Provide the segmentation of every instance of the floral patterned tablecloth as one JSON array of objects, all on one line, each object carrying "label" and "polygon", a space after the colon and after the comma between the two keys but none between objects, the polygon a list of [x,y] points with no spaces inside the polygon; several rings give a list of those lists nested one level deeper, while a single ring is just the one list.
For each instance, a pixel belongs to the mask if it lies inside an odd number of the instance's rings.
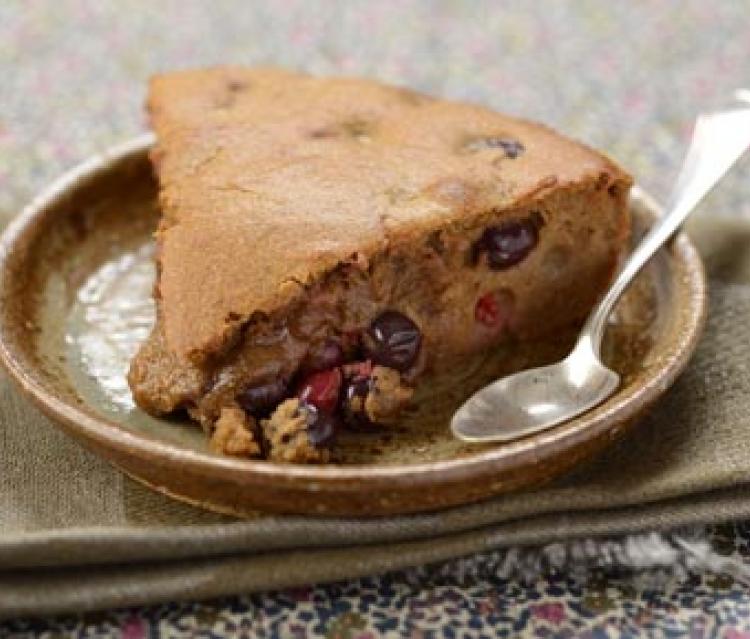
[{"label": "floral patterned tablecloth", "polygon": [[[620,2],[585,0],[575,2],[285,1],[265,2],[169,0],[3,0],[0,4],[0,212],[13,213],[50,178],[91,153],[143,130],[142,103],[146,77],[155,70],[222,62],[282,64],[321,73],[366,74],[448,96],[469,99],[546,122],[607,151],[633,171],[642,186],[663,195],[674,174],[695,111],[725,103],[736,86],[750,85],[750,4],[747,0]],[[583,541],[540,549],[511,549],[357,581],[199,603],[179,603],[65,618],[0,622],[0,637],[122,636],[131,639],[162,636],[333,637],[348,639],[388,636],[431,637],[698,637],[750,638],[750,589],[741,568],[750,562],[750,528],[740,523],[661,535],[649,534],[603,542]],[[741,178],[736,175],[711,201],[714,208],[750,216]]]},{"label": "floral patterned tablecloth", "polygon": [[[92,637],[117,636],[126,639],[144,639],[152,637],[284,637],[299,638],[323,636],[332,639],[370,639],[405,636],[414,639],[520,637],[602,639],[613,637],[665,637],[750,639],[750,588],[722,571],[692,570],[687,559],[675,550],[671,536],[648,534],[613,542],[641,564],[602,566],[601,542],[581,542],[556,549],[571,554],[561,571],[537,562],[541,554],[535,549],[498,551],[456,561],[342,583],[222,599],[205,603],[174,603],[138,609],[101,612],[78,617],[36,620],[15,620],[0,625],[1,637]],[[750,527],[743,523],[681,533],[710,543],[713,557],[709,561],[736,563],[750,562]],[[550,559],[549,547],[543,558]]]}]

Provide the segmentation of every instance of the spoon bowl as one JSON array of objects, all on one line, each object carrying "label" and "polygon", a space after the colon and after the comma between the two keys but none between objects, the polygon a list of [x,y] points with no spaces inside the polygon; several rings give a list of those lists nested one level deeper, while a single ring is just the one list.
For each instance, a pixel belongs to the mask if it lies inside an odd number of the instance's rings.
[{"label": "spoon bowl", "polygon": [[594,352],[589,341],[580,341],[567,358],[555,364],[531,369],[500,379],[479,391],[455,413],[451,426],[454,434],[466,441],[509,441],[568,420],[602,402],[617,389],[620,383],[619,374],[605,366]]}]

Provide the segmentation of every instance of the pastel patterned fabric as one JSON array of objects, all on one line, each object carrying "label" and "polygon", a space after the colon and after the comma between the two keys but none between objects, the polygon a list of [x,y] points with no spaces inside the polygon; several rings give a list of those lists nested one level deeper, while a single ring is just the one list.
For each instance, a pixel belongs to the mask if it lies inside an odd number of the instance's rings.
[{"label": "pastel patterned fabric", "polygon": [[[265,2],[166,0],[155,4],[134,0],[6,0],[0,4],[0,215],[5,221],[54,176],[92,153],[145,130],[142,106],[147,76],[158,70],[223,62],[280,64],[319,73],[365,74],[446,96],[472,100],[547,123],[610,153],[656,196],[664,196],[676,171],[695,111],[726,104],[735,87],[750,83],[749,1],[706,2],[702,0],[616,3],[593,0],[570,2],[413,1]],[[750,531],[744,523],[681,530],[669,535],[644,535],[567,544],[535,550],[514,549],[490,552],[446,563],[335,584],[229,598],[206,603],[179,603],[51,619],[16,619],[0,623],[0,637],[118,636],[132,638],[165,636],[330,637],[361,639],[384,636],[433,637],[718,637],[750,639],[750,590],[743,567],[750,561]],[[724,215],[750,218],[747,159],[705,206]]]}]

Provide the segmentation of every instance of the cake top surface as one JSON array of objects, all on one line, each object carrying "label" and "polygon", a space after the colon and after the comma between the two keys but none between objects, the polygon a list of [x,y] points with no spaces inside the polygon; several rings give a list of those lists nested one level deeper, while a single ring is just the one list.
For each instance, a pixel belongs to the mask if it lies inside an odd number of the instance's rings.
[{"label": "cake top surface", "polygon": [[198,360],[222,348],[240,326],[256,313],[268,313],[297,298],[306,285],[344,261],[362,262],[387,246],[410,241],[433,229],[474,224],[484,213],[525,205],[553,189],[574,188],[597,180],[628,180],[627,176],[602,155],[536,124],[502,115],[480,106],[431,98],[408,90],[355,78],[318,78],[280,70],[219,67],[157,75],[151,81],[148,107],[158,142],[151,156],[157,169],[163,218],[158,235],[160,271],[160,310],[168,345],[180,356]]}]

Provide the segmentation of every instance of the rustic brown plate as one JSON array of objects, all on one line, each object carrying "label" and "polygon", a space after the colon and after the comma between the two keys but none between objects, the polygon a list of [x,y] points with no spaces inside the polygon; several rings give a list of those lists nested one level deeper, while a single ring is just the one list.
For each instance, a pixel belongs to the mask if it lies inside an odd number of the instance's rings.
[{"label": "rustic brown plate", "polygon": [[[146,154],[152,136],[145,136],[92,159],[66,175],[31,203],[5,232],[0,247],[0,359],[22,390],[68,433],[136,479],[165,494],[218,511],[247,516],[258,510],[314,514],[373,515],[422,511],[469,502],[550,480],[592,455],[625,430],[674,382],[696,346],[703,325],[706,302],[706,282],[701,260],[687,237],[682,234],[656,257],[619,305],[606,339],[607,361],[623,375],[623,387],[603,405],[574,421],[516,442],[491,446],[466,445],[453,439],[447,426],[453,410],[473,389],[510,370],[551,361],[563,355],[572,342],[574,331],[550,341],[504,347],[456,374],[425,384],[418,409],[406,416],[400,425],[383,433],[344,435],[335,465],[297,466],[219,457],[209,452],[202,431],[185,421],[154,419],[133,407],[124,379],[129,358],[152,324],[151,282],[153,278],[151,233],[157,218],[156,191]],[[651,219],[656,209],[646,195],[635,193],[631,204],[637,228]]]}]

